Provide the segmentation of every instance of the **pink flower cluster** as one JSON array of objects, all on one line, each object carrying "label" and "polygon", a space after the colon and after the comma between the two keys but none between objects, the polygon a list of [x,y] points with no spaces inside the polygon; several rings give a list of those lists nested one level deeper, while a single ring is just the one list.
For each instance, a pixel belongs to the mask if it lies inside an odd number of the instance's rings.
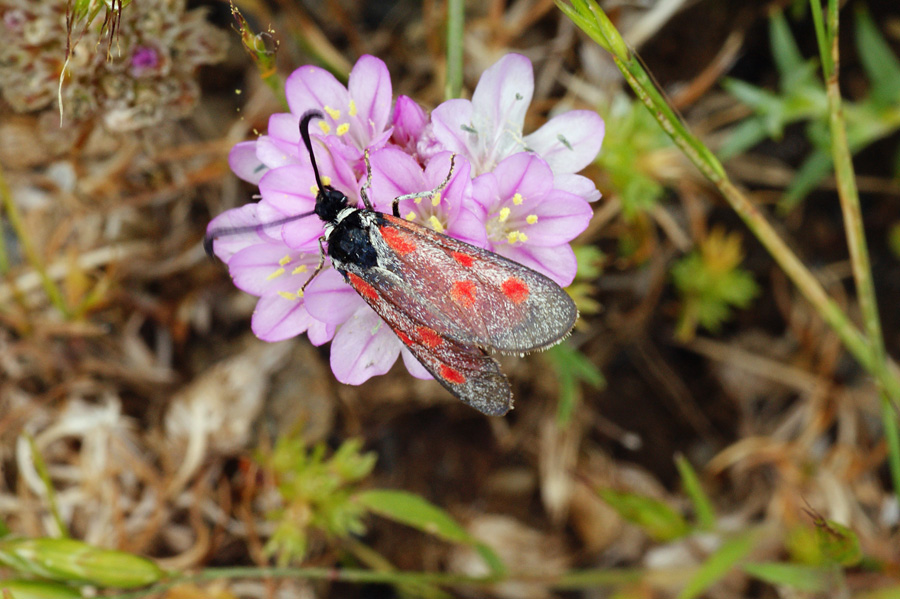
[{"label": "pink flower cluster", "polygon": [[393,103],[390,76],[382,60],[363,55],[352,69],[347,88],[321,67],[307,66],[294,71],[285,84],[290,112],[271,116],[267,135],[236,145],[229,156],[232,169],[239,177],[259,185],[261,201],[224,212],[210,223],[208,231],[254,225],[254,231],[217,238],[214,253],[226,263],[237,287],[260,298],[252,319],[252,331],[264,341],[281,341],[305,332],[315,346],[332,340],[331,367],[338,381],[354,385],[388,371],[400,354],[413,376],[431,378],[384,322],[331,267],[324,269],[301,295],[299,291],[319,262],[323,223],[314,216],[271,226],[260,226],[313,210],[317,189],[308,154],[300,139],[298,121],[305,111],[317,108],[326,118],[313,122],[314,154],[324,182],[347,194],[353,204],[361,206],[359,192],[366,179],[364,152],[369,150],[373,181],[369,193],[376,210],[390,213],[393,197],[436,188],[448,176],[451,154],[457,154],[454,175],[444,190],[433,198],[404,201],[400,206],[401,217],[490,250],[544,273],[563,287],[573,282],[577,263],[569,242],[586,228],[593,212],[588,204],[600,195],[592,181],[576,174],[598,155],[604,132],[604,121],[592,111],[571,111],[557,116],[529,136],[523,133],[524,118],[533,93],[533,68],[527,57],[510,53],[484,72],[470,100],[450,100],[436,107],[430,115],[409,97],[401,96]]}]

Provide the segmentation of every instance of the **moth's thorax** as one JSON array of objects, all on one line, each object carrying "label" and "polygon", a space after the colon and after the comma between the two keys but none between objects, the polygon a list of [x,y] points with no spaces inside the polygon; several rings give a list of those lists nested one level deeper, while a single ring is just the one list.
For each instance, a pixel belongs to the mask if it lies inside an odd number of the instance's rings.
[{"label": "moth's thorax", "polygon": [[336,269],[343,270],[345,264],[352,264],[363,269],[372,268],[378,264],[377,252],[372,242],[370,231],[377,221],[376,213],[355,208],[345,208],[338,213],[333,221],[325,223],[325,239],[328,243],[328,254]]}]

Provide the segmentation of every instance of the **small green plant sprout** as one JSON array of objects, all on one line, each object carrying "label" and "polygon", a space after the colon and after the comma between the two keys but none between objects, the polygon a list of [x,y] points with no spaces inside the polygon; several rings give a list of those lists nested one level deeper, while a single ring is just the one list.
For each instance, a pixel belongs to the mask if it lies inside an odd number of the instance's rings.
[{"label": "small green plant sprout", "polygon": [[[770,19],[771,50],[780,76],[779,91],[773,92],[739,80],[729,79],[724,82],[725,88],[755,113],[736,127],[719,153],[720,157],[727,159],[745,151],[766,138],[780,140],[787,125],[807,121],[806,133],[814,148],[793,177],[779,205],[782,212],[791,210],[832,171],[831,138],[828,127],[829,109],[826,87],[817,74],[817,60],[803,58],[782,12],[774,11]],[[843,113],[847,130],[847,139],[850,150],[855,153],[900,129],[900,64],[867,12],[861,8],[856,13],[856,46],[861,65],[870,83],[867,97],[856,101],[845,100]]]},{"label": "small green plant sprout", "polygon": [[675,337],[684,341],[690,340],[695,335],[698,325],[712,332],[717,332],[723,323],[729,319],[733,307],[744,308],[757,296],[759,289],[751,275],[739,267],[743,257],[740,234],[726,233],[724,229],[717,227],[701,242],[700,247],[676,262],[672,269],[673,282],[681,297],[681,311]]},{"label": "small green plant sprout", "polygon": [[625,218],[630,221],[643,213],[652,209],[665,193],[666,182],[672,178],[673,171],[681,172],[678,165],[683,163],[678,150],[642,104],[631,100],[620,94],[612,103],[607,114],[602,115],[606,124],[605,145],[597,160],[598,164],[609,179],[609,184],[620,201]]},{"label": "small green plant sprout", "polygon": [[268,519],[275,524],[275,530],[265,548],[267,554],[274,557],[280,566],[301,562],[306,555],[313,535],[340,540],[365,532],[364,517],[371,513],[411,527],[449,542],[470,545],[477,551],[493,574],[500,575],[506,568],[492,549],[475,539],[445,511],[417,495],[403,491],[383,489],[360,490],[360,484],[371,474],[376,462],[375,452],[361,452],[361,442],[358,438],[345,441],[329,458],[324,443],[308,449],[298,437],[283,437],[263,464],[275,479],[282,506],[269,512]]},{"label": "small green plant sprout", "polygon": [[269,512],[267,518],[275,524],[275,529],[265,548],[267,554],[275,557],[278,564],[283,566],[303,559],[307,553],[311,534],[318,533],[330,538],[340,538],[364,532],[365,528],[362,519],[366,511],[365,507],[352,500],[357,485],[371,474],[377,459],[375,453],[361,453],[361,441],[357,439],[347,440],[328,458],[324,443],[308,449],[299,437],[291,436],[279,439],[273,451],[264,464],[274,477],[282,505]]}]

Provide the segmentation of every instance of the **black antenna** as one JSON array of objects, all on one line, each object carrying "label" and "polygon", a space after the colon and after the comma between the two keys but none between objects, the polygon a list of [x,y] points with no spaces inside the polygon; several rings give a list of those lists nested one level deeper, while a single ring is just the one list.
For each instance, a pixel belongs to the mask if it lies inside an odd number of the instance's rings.
[{"label": "black antenna", "polygon": [[[258,232],[266,228],[280,226],[296,220],[310,216],[318,213],[314,210],[305,213],[289,216],[272,222],[234,227],[224,227],[208,232],[203,241],[204,250],[210,257],[214,258],[213,244],[216,239],[220,237],[253,232]],[[342,194],[334,191],[329,187],[323,186],[312,147],[308,124],[315,119],[323,119],[325,115],[320,111],[314,109],[308,111],[302,115],[299,126],[301,136],[304,144],[309,153],[317,185],[319,189],[319,194],[325,194],[324,198],[329,196],[328,192],[330,189],[337,200],[346,197]]]},{"label": "black antenna", "polygon": [[301,118],[299,125],[300,133],[303,141],[309,153],[317,185],[320,191],[325,189],[320,178],[314,153],[312,147],[309,129],[309,123],[314,119],[323,119],[324,115],[318,110],[313,109],[304,113]]}]

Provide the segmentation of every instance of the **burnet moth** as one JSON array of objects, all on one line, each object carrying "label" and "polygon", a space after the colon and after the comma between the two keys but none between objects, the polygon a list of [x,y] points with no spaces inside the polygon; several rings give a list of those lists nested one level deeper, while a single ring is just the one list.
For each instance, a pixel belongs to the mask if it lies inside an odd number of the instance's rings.
[{"label": "burnet moth", "polygon": [[311,109],[300,118],[300,133],[310,157],[318,189],[314,211],[259,225],[218,229],[208,232],[203,244],[210,255],[216,238],[277,226],[314,214],[324,222],[324,234],[319,240],[320,262],[298,295],[323,268],[326,256],[344,279],[387,324],[430,374],[457,398],[486,415],[500,416],[512,409],[512,395],[509,382],[490,353],[519,354],[554,346],[570,333],[579,314],[573,301],[557,283],[536,271],[491,252],[401,218],[398,205],[405,200],[429,197],[442,191],[453,175],[453,158],[447,178],[436,189],[394,198],[391,215],[375,211],[368,197],[372,174],[366,151],[367,180],[359,192],[365,208],[350,206],[346,195],[321,181],[309,133],[310,121],[323,118],[323,113]]}]

